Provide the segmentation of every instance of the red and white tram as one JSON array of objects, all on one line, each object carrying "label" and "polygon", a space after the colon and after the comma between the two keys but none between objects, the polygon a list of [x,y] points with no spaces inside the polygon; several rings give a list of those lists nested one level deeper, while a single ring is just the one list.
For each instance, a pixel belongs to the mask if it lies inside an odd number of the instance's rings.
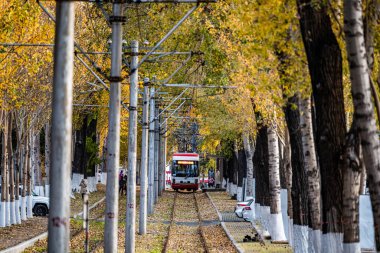
[{"label": "red and white tram", "polygon": [[174,190],[185,189],[189,191],[191,190],[196,191],[199,187],[199,154],[193,153],[173,153],[173,161],[171,170],[172,172],[172,189]]}]

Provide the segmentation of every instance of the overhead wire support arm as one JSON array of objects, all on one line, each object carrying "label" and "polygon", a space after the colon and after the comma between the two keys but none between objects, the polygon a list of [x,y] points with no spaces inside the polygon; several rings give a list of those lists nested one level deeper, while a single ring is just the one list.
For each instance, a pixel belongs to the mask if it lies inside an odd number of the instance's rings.
[{"label": "overhead wire support arm", "polygon": [[183,101],[170,115],[160,124],[160,127],[162,127],[174,113],[175,113],[184,105],[187,100]]},{"label": "overhead wire support arm", "polygon": [[[74,45],[80,52],[84,54],[86,58],[93,66],[96,70],[97,71],[105,78],[107,78],[107,75],[101,71],[101,69],[86,53],[76,41],[74,39]],[[47,14],[50,19],[55,23],[56,23],[56,20],[54,16],[42,5],[40,0],[36,0],[38,4],[45,14]]]},{"label": "overhead wire support arm", "polygon": [[169,108],[170,108],[171,105],[181,97],[183,96],[183,94],[189,89],[186,89],[184,90],[174,99],[170,102],[168,106],[167,106],[156,116],[157,118]]},{"label": "overhead wire support arm", "polygon": [[235,89],[239,87],[235,86],[223,86],[213,85],[209,86],[205,85],[189,84],[164,84],[161,86],[165,87],[169,87],[186,88],[212,88],[229,89]]},{"label": "overhead wire support arm", "polygon": [[218,2],[215,0],[127,0],[127,3],[213,3]]},{"label": "overhead wire support arm", "polygon": [[[166,41],[178,28],[194,11],[198,8],[199,4],[197,4],[188,11],[181,20],[179,20],[175,26],[156,44],[146,55],[142,58],[137,67],[138,69],[144,62],[144,61],[148,59],[148,57],[160,47],[162,43]],[[135,2],[133,3],[137,3],[139,2]],[[196,3],[198,3],[197,1]]]},{"label": "overhead wire support arm", "polygon": [[108,92],[109,90],[109,88],[105,83],[88,65],[83,59],[76,54],[75,55],[85,67],[89,70],[102,85]]}]

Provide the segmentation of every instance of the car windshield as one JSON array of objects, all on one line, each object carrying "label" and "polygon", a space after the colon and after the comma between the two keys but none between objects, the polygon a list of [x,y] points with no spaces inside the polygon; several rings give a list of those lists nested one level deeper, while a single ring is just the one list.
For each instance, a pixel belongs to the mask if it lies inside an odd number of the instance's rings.
[{"label": "car windshield", "polygon": [[173,177],[198,177],[199,175],[198,165],[198,161],[175,161],[173,162],[172,173]]}]

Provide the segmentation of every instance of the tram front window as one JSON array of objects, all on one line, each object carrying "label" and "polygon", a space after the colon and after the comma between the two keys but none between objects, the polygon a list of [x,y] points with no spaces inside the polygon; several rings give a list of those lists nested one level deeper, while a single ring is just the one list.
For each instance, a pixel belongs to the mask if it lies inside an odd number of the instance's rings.
[{"label": "tram front window", "polygon": [[197,161],[174,161],[173,163],[172,176],[175,177],[197,177],[199,176],[198,163]]}]

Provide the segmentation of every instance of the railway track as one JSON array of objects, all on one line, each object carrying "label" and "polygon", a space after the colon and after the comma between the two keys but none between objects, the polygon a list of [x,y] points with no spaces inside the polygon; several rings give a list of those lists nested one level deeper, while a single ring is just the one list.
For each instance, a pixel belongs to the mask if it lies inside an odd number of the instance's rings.
[{"label": "railway track", "polygon": [[201,218],[196,197],[196,193],[175,193],[172,210],[172,214],[167,237],[162,252],[179,252],[177,251],[186,252],[209,252],[206,246],[205,240],[202,229]]}]

